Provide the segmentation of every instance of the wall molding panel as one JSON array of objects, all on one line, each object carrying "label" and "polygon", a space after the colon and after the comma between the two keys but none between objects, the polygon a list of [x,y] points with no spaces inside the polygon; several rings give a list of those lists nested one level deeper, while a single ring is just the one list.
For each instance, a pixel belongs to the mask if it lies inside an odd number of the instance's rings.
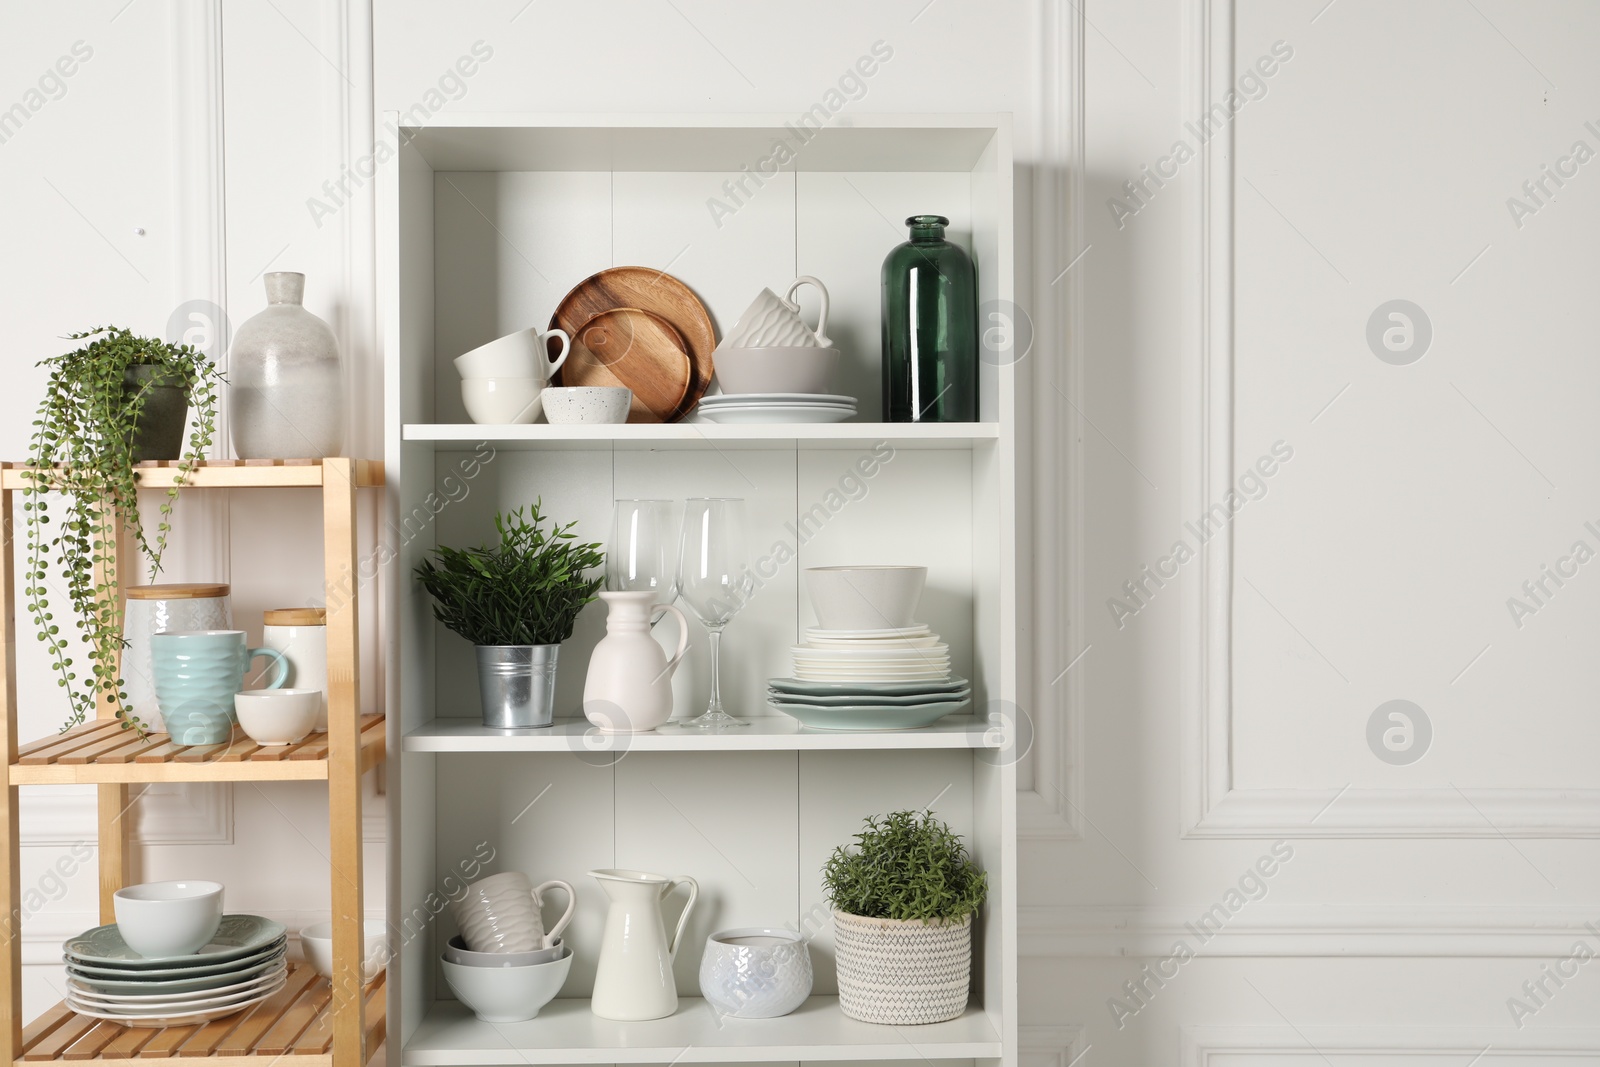
[{"label": "wall molding panel", "polygon": [[[1183,831],[1188,838],[1354,837],[1363,838],[1600,838],[1600,790],[1525,788],[1471,789],[1414,789],[1240,790],[1234,785],[1232,696],[1233,530],[1226,525],[1200,549],[1198,585],[1183,590]],[[1199,514],[1228,491],[1234,479],[1234,127],[1230,122],[1201,147],[1200,179],[1185,190],[1191,285],[1186,311],[1191,348],[1185,352],[1185,438],[1194,444],[1187,451],[1183,514]],[[1184,115],[1202,115],[1232,89],[1234,81],[1234,0],[1205,0],[1185,6]]]},{"label": "wall molding panel", "polygon": [[1069,1025],[1037,1026],[1022,1025],[1019,1029],[1019,1060],[1026,1067],[1071,1067],[1080,1061],[1091,1046],[1086,1044],[1086,1027],[1070,1023]]},{"label": "wall molding panel", "polygon": [[1330,1056],[1447,1057],[1463,1064],[1512,1057],[1567,1060],[1600,1057],[1600,1028],[1568,1028],[1509,1030],[1505,1027],[1442,1027],[1194,1026],[1180,1030],[1180,1067],[1208,1067],[1216,1059],[1236,1063],[1239,1059],[1260,1057],[1276,1067],[1291,1060],[1309,1065],[1332,1063]]},{"label": "wall molding panel", "polygon": [[1085,15],[1081,5],[1042,2],[1034,9],[1040,42],[1036,154],[1032,162],[1032,275],[1034,350],[1029,357],[1033,405],[1030,413],[1032,494],[1031,555],[1037,581],[1030,606],[1032,640],[1024,699],[1031,707],[1032,749],[1019,775],[1019,838],[1075,840],[1082,839],[1083,778],[1079,764],[1083,747],[1083,665],[1064,672],[1085,639],[1083,597],[1076,584],[1083,572],[1083,463],[1076,418],[1065,397],[1082,394],[1082,274],[1062,271],[1078,254],[1083,241],[1084,81]]},{"label": "wall molding panel", "polygon": [[[134,803],[136,817],[132,840],[138,845],[225,845],[233,843],[233,796],[231,784],[219,783],[167,783],[145,786]],[[22,846],[62,848],[85,842],[93,844],[97,841],[97,810],[95,787],[63,787],[45,794],[32,789],[22,791],[20,809]]]},{"label": "wall molding panel", "polygon": [[1584,924],[1595,921],[1600,912],[1557,907],[1334,905],[1289,905],[1259,904],[1243,909],[1201,946],[1192,928],[1204,907],[1023,906],[1019,913],[1021,955],[1032,957],[1085,958],[1157,957],[1167,955],[1179,938],[1194,946],[1199,957],[1345,957],[1554,958],[1569,955],[1576,940],[1592,940]]}]

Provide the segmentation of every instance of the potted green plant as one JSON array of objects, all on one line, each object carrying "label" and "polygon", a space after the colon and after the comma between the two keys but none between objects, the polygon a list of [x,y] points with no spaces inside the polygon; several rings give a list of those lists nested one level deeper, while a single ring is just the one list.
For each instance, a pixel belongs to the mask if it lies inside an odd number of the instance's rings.
[{"label": "potted green plant", "polygon": [[[116,535],[119,522],[150,565],[150,580],[159,572],[178,488],[174,484],[163,499],[155,535],[147,537],[138,506],[136,463],[151,460],[176,460],[185,475],[204,457],[214,437],[217,385],[224,381],[208,358],[192,347],[137,336],[125,328],[101,327],[69,336],[86,343],[71,352],[39,362],[51,370],[46,394],[35,419],[23,506],[28,547],[24,583],[25,604],[72,704],[66,728],[86,721],[102,697],[113,704],[125,727],[144,728],[125,706],[126,695],[120,674],[121,614],[117,597],[105,595],[116,586]],[[47,563],[54,554],[79,633],[89,651],[91,686],[81,687],[69,645],[48,601]],[[44,498],[49,491],[66,494],[65,511],[52,515]],[[186,448],[183,435],[191,407],[195,413]]]},{"label": "potted green plant", "polygon": [[840,1008],[846,1015],[869,1023],[926,1024],[955,1018],[965,1010],[970,982],[973,918],[988,893],[986,875],[970,857],[961,838],[929,811],[904,811],[868,818],[853,847],[838,846],[822,869],[825,892],[833,909]]},{"label": "potted green plant", "polygon": [[416,568],[416,575],[434,599],[434,616],[449,629],[476,645],[484,725],[501,729],[543,728],[552,725],[559,645],[571,636],[580,610],[595,599],[604,575],[592,574],[605,563],[599,543],[577,543],[573,522],[561,527],[545,521],[536,502],[528,519],[521,509],[495,517],[498,541],[473,548],[439,547]]}]

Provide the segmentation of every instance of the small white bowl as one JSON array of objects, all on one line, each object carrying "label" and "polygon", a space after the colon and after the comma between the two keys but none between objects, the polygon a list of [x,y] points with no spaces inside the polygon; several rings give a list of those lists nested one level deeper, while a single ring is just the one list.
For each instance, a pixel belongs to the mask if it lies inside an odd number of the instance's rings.
[{"label": "small white bowl", "polygon": [[321,690],[280,688],[238,692],[234,698],[235,710],[240,726],[249,737],[263,747],[282,746],[300,741],[315,730],[321,711],[323,694]]},{"label": "small white bowl", "polygon": [[546,385],[544,380],[536,378],[488,377],[463,379],[461,386],[464,406],[474,423],[492,425],[532,423],[540,413]]},{"label": "small white bowl", "polygon": [[[320,975],[331,979],[333,971],[333,922],[322,922],[302,929],[299,934],[303,953]],[[368,983],[384,970],[390,954],[387,945],[387,927],[383,920],[370,919],[363,922],[363,948],[362,981]]]},{"label": "small white bowl", "polygon": [[183,880],[139,884],[118,889],[113,897],[117,929],[127,945],[142,956],[153,959],[187,956],[196,952],[210,941],[217,931],[223,916],[223,884],[214,881]]},{"label": "small white bowl", "polygon": [[833,379],[841,358],[840,350],[834,348],[770,347],[766,348],[720,348],[714,353],[715,365],[714,374],[724,394],[832,394]]},{"label": "small white bowl", "polygon": [[920,566],[849,566],[809,568],[805,571],[807,587],[820,627],[830,630],[861,630],[908,627],[914,624],[928,569]]},{"label": "small white bowl", "polygon": [[[542,334],[535,328],[528,328],[503,336],[455,358],[454,365],[463,379],[532,378],[547,381],[563,363],[570,348],[570,339],[564,330],[552,329]],[[560,352],[554,360],[549,359],[544,341],[551,336],[558,336],[561,342]]]},{"label": "small white bowl", "polygon": [[554,938],[550,947],[524,952],[478,952],[468,949],[462,936],[458,934],[449,939],[443,957],[449,962],[464,966],[502,968],[534,965],[556,961],[568,952],[560,936]]},{"label": "small white bowl", "polygon": [[449,987],[458,999],[473,1011],[479,1020],[492,1023],[522,1022],[536,1018],[540,1009],[559,993],[568,975],[573,957],[569,954],[549,963],[519,967],[495,968],[465,966],[442,959],[443,974]]},{"label": "small white bowl", "polygon": [[624,387],[547,387],[543,394],[543,404],[546,417],[551,424],[621,424],[627,421],[633,397],[631,390]]}]

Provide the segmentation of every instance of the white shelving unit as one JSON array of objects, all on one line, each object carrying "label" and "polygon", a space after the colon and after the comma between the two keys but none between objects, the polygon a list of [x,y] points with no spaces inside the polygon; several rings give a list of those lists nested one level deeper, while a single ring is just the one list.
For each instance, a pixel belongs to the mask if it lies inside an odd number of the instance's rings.
[{"label": "white shelving unit", "polygon": [[[955,426],[879,424],[879,267],[910,214],[940,212],[977,261],[981,303],[1008,309],[1013,296],[1010,120],[996,115],[851,116],[848,125],[813,131],[784,170],[747,190],[731,216],[707,205],[791,133],[792,116],[572,116],[452,115],[447,126],[399,127],[400,156],[379,185],[379,253],[390,505],[388,542],[396,547],[389,685],[391,922],[406,936],[403,957],[390,967],[391,1054],[407,1065],[973,1060],[1013,1067],[1017,1060],[1015,775],[1004,726],[1017,701],[1016,388],[1014,367],[982,367],[980,423]],[[588,652],[604,630],[601,606],[587,610],[562,652],[556,728],[508,737],[481,728],[472,648],[438,626],[409,572],[435,544],[477,544],[491,534],[494,512],[533,503],[589,540],[604,541],[616,497],[742,496],[748,499],[760,591],[726,631],[723,699],[751,727],[699,736],[672,731],[613,740],[590,733],[579,712]],[[845,355],[838,390],[858,396],[862,421],[831,425],[471,426],[464,414],[451,357],[512,330],[545,322],[567,289],[595,271],[628,263],[656,267],[685,280],[725,329],[763,285],[780,290],[799,273],[822,277],[833,297],[829,331]],[[991,896],[976,925],[973,994],[965,1016],[937,1026],[903,1028],[857,1023],[838,1011],[832,942],[818,869],[869,815],[928,805],[965,836],[990,878]],[[917,562],[931,569],[922,615],[951,645],[954,671],[974,681],[973,711],[920,731],[847,734],[808,732],[763,705],[766,678],[789,673],[789,648],[813,622],[801,577],[805,566]],[[564,995],[527,1024],[482,1025],[450,997],[435,960],[455,928],[446,903],[475,865],[573,882],[580,904],[565,937],[576,955]],[[587,1005],[605,907],[588,869],[616,866],[694,876],[702,890],[674,966],[682,1004],[671,1019],[627,1024],[595,1019]],[[700,949],[714,929],[781,924],[810,933],[817,994],[794,1016],[768,1021],[718,1020],[697,996]],[[704,632],[691,622],[692,652],[673,681],[679,708],[703,707],[708,687]]]}]

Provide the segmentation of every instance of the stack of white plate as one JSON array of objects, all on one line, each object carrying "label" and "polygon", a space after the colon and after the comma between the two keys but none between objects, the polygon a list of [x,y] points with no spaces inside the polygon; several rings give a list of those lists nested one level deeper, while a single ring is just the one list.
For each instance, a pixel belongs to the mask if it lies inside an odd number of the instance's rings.
[{"label": "stack of white plate", "polygon": [[949,679],[950,667],[949,647],[925,623],[908,627],[878,630],[830,630],[813,628],[806,631],[807,644],[793,646],[795,678],[804,681],[833,682],[941,682]]},{"label": "stack of white plate", "polygon": [[206,1023],[251,1008],[282,988],[287,981],[286,928],[280,923],[253,915],[226,915],[213,939],[195,954],[157,959],[142,957],[125,944],[115,924],[95,928],[64,942],[67,982],[66,1005],[79,1014],[117,1022],[127,1026],[152,1028]]},{"label": "stack of white plate", "polygon": [[707,422],[737,424],[826,423],[845,421],[857,413],[855,397],[839,395],[795,393],[742,393],[702,397],[696,410]]}]

